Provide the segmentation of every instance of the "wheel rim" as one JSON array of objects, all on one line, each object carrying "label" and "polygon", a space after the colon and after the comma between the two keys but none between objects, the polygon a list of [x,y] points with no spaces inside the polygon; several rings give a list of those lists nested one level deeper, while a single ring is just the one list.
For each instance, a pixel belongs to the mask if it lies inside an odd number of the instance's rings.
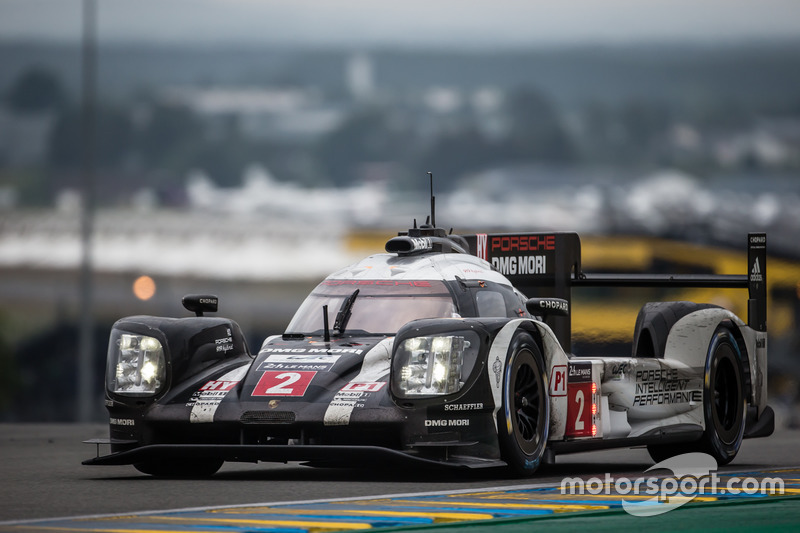
[{"label": "wheel rim", "polygon": [[541,388],[541,373],[536,365],[530,352],[524,352],[530,357],[524,357],[516,373],[514,381],[514,392],[513,399],[516,437],[521,448],[526,454],[532,454],[538,448],[541,433],[543,402],[543,392]]}]

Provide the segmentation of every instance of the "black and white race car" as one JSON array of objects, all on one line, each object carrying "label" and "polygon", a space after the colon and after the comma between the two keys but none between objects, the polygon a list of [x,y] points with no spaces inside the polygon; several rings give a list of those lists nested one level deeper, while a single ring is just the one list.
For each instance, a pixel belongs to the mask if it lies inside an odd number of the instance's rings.
[{"label": "black and white race car", "polygon": [[[282,335],[267,337],[256,354],[249,351],[239,326],[231,319],[202,316],[218,309],[216,296],[185,296],[183,305],[198,316],[186,318],[137,316],[120,319],[111,331],[106,374],[106,405],[110,415],[110,438],[86,442],[110,444],[111,453],[84,461],[88,465],[132,465],[146,474],[169,476],[212,475],[226,461],[301,461],[315,466],[384,464],[403,461],[439,466],[486,467],[505,465],[526,476],[557,454],[645,444],[655,461],[687,451],[707,452],[723,465],[735,457],[743,438],[770,436],[774,426],[773,410],[767,406],[766,235],[753,233],[748,236],[748,275],[623,275],[583,273],[579,239],[576,233],[533,233],[452,235],[430,224],[415,227],[386,242],[386,253],[373,255],[328,276],[307,297]],[[633,335],[633,353],[608,358],[571,355],[570,311],[572,290],[588,286],[748,288],[748,321],[719,306],[682,301],[647,303],[641,308]]]}]

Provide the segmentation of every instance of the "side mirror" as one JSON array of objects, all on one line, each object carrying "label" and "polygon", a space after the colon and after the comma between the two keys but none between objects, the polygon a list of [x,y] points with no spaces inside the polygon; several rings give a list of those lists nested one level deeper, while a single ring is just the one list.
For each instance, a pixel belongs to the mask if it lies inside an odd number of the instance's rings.
[{"label": "side mirror", "polygon": [[195,313],[197,317],[202,317],[204,312],[217,312],[218,308],[218,297],[214,295],[207,295],[191,294],[183,297],[182,301],[182,305],[188,310]]},{"label": "side mirror", "polygon": [[549,316],[547,315],[564,316],[569,316],[569,304],[567,300],[556,298],[531,298],[526,301],[526,307],[529,312],[534,315]]}]

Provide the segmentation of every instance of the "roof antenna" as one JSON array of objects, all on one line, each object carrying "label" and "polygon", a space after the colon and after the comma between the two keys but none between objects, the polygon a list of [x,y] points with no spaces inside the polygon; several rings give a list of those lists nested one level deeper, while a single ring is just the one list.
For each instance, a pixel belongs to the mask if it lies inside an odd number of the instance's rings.
[{"label": "roof antenna", "polygon": [[432,172],[426,172],[430,177],[430,190],[431,212],[431,225],[434,229],[436,227],[435,218],[435,197],[433,193],[433,177]]}]

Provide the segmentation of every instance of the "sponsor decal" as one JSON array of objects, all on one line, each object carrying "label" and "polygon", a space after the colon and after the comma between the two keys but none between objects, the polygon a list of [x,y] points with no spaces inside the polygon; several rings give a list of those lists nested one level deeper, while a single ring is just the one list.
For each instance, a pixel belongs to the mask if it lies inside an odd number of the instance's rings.
[{"label": "sponsor decal", "polygon": [[658,405],[680,403],[702,403],[702,392],[698,390],[687,390],[689,379],[680,377],[677,369],[666,369],[654,370],[638,370],[635,375],[636,383],[636,394],[633,399],[632,406]]},{"label": "sponsor decal", "polygon": [[329,404],[329,408],[340,409],[342,408],[351,410],[348,414],[348,422],[349,420],[349,415],[355,407],[361,408],[365,407],[365,402],[370,393],[359,390],[346,390],[342,389],[336,393],[336,394]]},{"label": "sponsor decal", "polygon": [[761,337],[756,339],[756,347],[757,349],[762,348],[766,348],[766,338]]},{"label": "sponsor decal", "polygon": [[548,262],[552,261],[552,253],[556,248],[556,235],[528,234],[512,235],[504,234],[496,235],[476,234],[477,257],[490,262],[495,270],[504,275],[514,276],[519,275],[545,275],[549,273],[552,267],[548,268]]},{"label": "sponsor decal", "polygon": [[569,383],[587,383],[592,381],[592,366],[591,362],[578,362],[569,364]]},{"label": "sponsor decal", "polygon": [[549,386],[549,395],[552,397],[557,397],[566,396],[567,392],[567,365],[555,365],[552,369]]},{"label": "sponsor decal", "polygon": [[362,382],[354,381],[347,384],[337,392],[329,404],[324,420],[324,424],[329,426],[336,425],[347,425],[354,409],[359,408],[364,408],[368,399],[372,396],[372,394],[381,390],[385,386],[386,382]]},{"label": "sponsor decal", "polygon": [[118,418],[110,417],[110,425],[127,426],[135,426],[135,420],[128,418]]},{"label": "sponsor decal", "polygon": [[756,257],[752,268],[750,274],[750,282],[763,282],[763,277],[758,257]]},{"label": "sponsor decal", "polygon": [[415,238],[410,238],[413,245],[413,250],[428,250],[432,248],[432,242],[430,238],[422,237],[417,237]]},{"label": "sponsor decal", "polygon": [[[186,404],[186,407],[197,408],[216,408],[229,391],[239,382],[218,382],[232,384],[230,388],[222,390],[212,389],[204,389],[194,392]],[[212,384],[216,382],[208,382]]]},{"label": "sponsor decal", "polygon": [[289,370],[312,371],[329,371],[333,365],[332,363],[278,363],[268,360],[261,363],[258,368],[259,371],[278,370]]},{"label": "sponsor decal", "polygon": [[533,234],[531,235],[502,235],[492,236],[491,241],[491,250],[493,254],[499,252],[507,253],[511,252],[540,251],[544,250],[549,251],[555,250],[555,235],[541,235]]},{"label": "sponsor decal", "polygon": [[365,356],[359,374],[346,384],[334,396],[327,407],[323,420],[325,426],[341,426],[349,424],[351,416],[356,408],[362,409],[371,398],[383,390],[390,371],[391,354],[394,338],[386,338],[368,350]]},{"label": "sponsor decal", "polygon": [[488,240],[488,234],[477,234],[477,256],[481,259],[488,260],[487,250]]},{"label": "sponsor decal", "polygon": [[230,391],[234,389],[247,372],[248,366],[244,365],[221,376],[216,380],[212,380],[207,382],[194,392],[185,406],[191,408],[190,415],[190,423],[208,423],[213,422],[214,415],[220,404],[229,393]]},{"label": "sponsor decal", "polygon": [[349,391],[372,392],[376,392],[382,389],[386,382],[350,382],[341,389],[341,391]]},{"label": "sponsor decal", "polygon": [[325,425],[347,425],[353,410],[356,408],[365,408],[367,400],[371,397],[372,393],[378,392],[386,385],[385,381],[378,382],[356,381],[352,381],[340,389],[334,396],[329,404],[324,420]]},{"label": "sponsor decal", "polygon": [[524,275],[547,274],[547,265],[546,256],[542,255],[532,256],[526,256],[515,256],[493,257],[491,263],[502,275]]},{"label": "sponsor decal", "polygon": [[611,369],[611,373],[613,377],[619,377],[630,372],[632,367],[627,361],[622,363],[615,363]]},{"label": "sponsor decal", "polygon": [[425,427],[449,427],[470,426],[470,419],[441,419],[427,420],[427,418],[424,422]]},{"label": "sponsor decal", "polygon": [[476,403],[458,404],[444,404],[444,411],[465,411],[480,410],[484,409],[484,405],[481,401]]},{"label": "sponsor decal", "polygon": [[540,308],[546,310],[558,310],[563,311],[569,313],[569,305],[567,301],[562,299],[554,298],[552,299],[540,299],[538,303]]},{"label": "sponsor decal", "polygon": [[200,388],[200,391],[224,391],[226,392],[232,389],[240,381],[210,381],[208,382]]},{"label": "sponsor decal", "polygon": [[234,349],[233,340],[231,334],[230,329],[227,330],[229,336],[215,340],[216,348],[216,352],[221,352],[225,353]]},{"label": "sponsor decal", "polygon": [[260,354],[271,354],[269,357],[270,362],[310,362],[335,363],[342,354],[362,354],[365,350],[354,348],[296,348],[266,347],[261,350]]},{"label": "sponsor decal", "polygon": [[502,363],[498,355],[492,365],[492,369],[495,375],[496,381],[496,386],[500,388],[501,380],[501,375],[503,367]]},{"label": "sponsor decal", "polygon": [[265,371],[259,380],[253,391],[252,396],[303,396],[317,372],[309,371]]}]

